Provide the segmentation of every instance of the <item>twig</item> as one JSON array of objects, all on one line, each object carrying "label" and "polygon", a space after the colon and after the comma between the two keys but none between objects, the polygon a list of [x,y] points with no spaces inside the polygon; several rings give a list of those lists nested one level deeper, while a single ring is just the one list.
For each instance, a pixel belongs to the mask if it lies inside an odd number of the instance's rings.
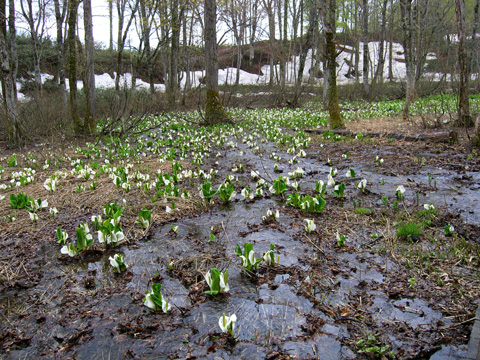
[{"label": "twig", "polygon": [[442,330],[448,329],[463,325],[465,324],[476,320],[480,320],[479,318],[475,317],[474,317],[467,320],[454,324],[445,326],[440,328]]},{"label": "twig", "polygon": [[317,246],[306,234],[305,236],[309,241],[318,251],[324,255],[326,255],[324,251]]}]

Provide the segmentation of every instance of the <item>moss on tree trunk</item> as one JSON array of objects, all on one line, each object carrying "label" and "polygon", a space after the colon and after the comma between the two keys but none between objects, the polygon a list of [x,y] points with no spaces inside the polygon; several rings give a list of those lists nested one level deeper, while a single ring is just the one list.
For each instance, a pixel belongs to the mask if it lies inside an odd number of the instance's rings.
[{"label": "moss on tree trunk", "polygon": [[231,118],[225,110],[223,106],[219,96],[219,92],[214,90],[207,90],[206,98],[205,115],[205,120],[207,125],[213,125],[227,122],[232,123]]},{"label": "moss on tree trunk", "polygon": [[336,49],[334,37],[334,32],[326,32],[326,44],[327,62],[329,69],[330,77],[329,81],[328,96],[328,106],[330,118],[330,127],[333,129],[344,128],[345,126],[341,114],[338,99],[338,95],[336,79]]}]

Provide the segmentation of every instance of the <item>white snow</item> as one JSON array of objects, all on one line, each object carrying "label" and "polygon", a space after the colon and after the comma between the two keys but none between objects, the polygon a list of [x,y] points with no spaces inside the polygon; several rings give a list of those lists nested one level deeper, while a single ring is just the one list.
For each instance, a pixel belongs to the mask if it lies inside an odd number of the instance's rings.
[{"label": "white snow", "polygon": [[[355,60],[352,46],[344,46],[337,59],[337,81],[338,85],[353,83],[355,82],[355,76],[347,77],[349,70],[349,63],[353,67]],[[406,77],[406,71],[403,54],[403,48],[401,44],[397,43],[393,43],[392,52],[393,56],[392,71],[395,81],[401,80]],[[240,69],[239,79],[239,83],[243,85],[268,84],[270,77],[270,65],[264,65],[261,70],[263,75],[252,74]],[[369,79],[372,79],[376,71],[376,67],[378,63],[379,42],[369,42],[368,46],[369,52]],[[286,78],[287,84],[294,84],[300,61],[300,56],[296,56],[286,65]],[[237,69],[234,68],[219,69],[219,84],[234,84],[236,79]],[[312,81],[322,84],[324,79],[315,79],[310,76],[310,70],[314,64],[314,55],[310,49],[305,62],[303,82]],[[100,75],[95,75],[95,83],[97,88],[113,88],[115,85],[115,78],[112,78],[108,73]],[[205,75],[205,71],[190,71],[190,83],[193,88],[201,84],[201,80]],[[385,60],[383,72],[383,77],[387,79],[389,72],[389,43],[384,41],[384,54]],[[120,77],[120,83],[122,87],[132,87],[132,74],[126,73]],[[359,44],[359,62],[358,66],[359,74],[359,80],[362,81],[363,58],[363,43]],[[445,74],[438,74],[426,73],[425,78],[434,81],[439,81],[445,78]],[[149,84],[137,78],[135,84],[135,88],[140,89],[149,89]],[[183,88],[186,82],[186,72],[180,75],[180,86]],[[165,84],[155,84],[154,86],[157,91],[165,92]],[[427,54],[427,61],[437,59],[436,53],[431,52]],[[48,79],[53,79],[53,76],[48,74],[41,74],[43,83]],[[275,77],[280,72],[279,65],[275,65],[274,68]],[[78,89],[82,89],[83,85],[82,81],[78,81],[77,84]],[[26,99],[24,95],[19,92],[18,96],[20,100]],[[17,88],[21,89],[21,83],[17,83]],[[323,64],[320,64],[320,70],[323,70]],[[68,78],[66,82],[68,89]],[[114,72],[113,76],[117,76]]]}]

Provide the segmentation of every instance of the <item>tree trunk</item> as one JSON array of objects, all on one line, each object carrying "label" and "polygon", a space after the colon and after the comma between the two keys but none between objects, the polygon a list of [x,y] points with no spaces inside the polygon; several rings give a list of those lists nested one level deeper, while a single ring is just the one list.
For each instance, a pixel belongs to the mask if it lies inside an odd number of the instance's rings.
[{"label": "tree trunk", "polygon": [[469,110],[468,83],[468,73],[467,52],[465,46],[466,33],[465,22],[465,4],[464,0],[455,0],[455,9],[457,24],[457,32],[459,41],[458,48],[459,85],[459,91],[458,120],[459,124],[466,127],[470,127],[474,125]]},{"label": "tree trunk", "polygon": [[410,104],[414,101],[415,91],[415,80],[416,78],[414,58],[413,28],[414,24],[412,22],[412,0],[400,0],[401,15],[403,32],[403,45],[405,57],[406,71],[406,98],[403,112],[403,116],[405,119],[409,117],[409,110]]},{"label": "tree trunk", "polygon": [[6,22],[7,20],[5,16],[6,12],[6,0],[0,0],[0,77],[2,88],[2,100],[4,109],[3,109],[9,140],[13,144],[18,145],[23,134],[22,127],[18,116],[17,109],[15,82],[13,76],[13,69],[11,65],[11,54],[9,53],[7,27]]},{"label": "tree trunk", "polygon": [[269,62],[270,66],[269,86],[273,87],[274,83],[274,68],[275,46],[275,8],[273,0],[263,0],[263,5],[268,16],[269,32],[270,56]]},{"label": "tree trunk", "polygon": [[249,44],[249,65],[253,67],[255,54],[254,51],[254,44],[256,33],[257,24],[258,18],[258,2],[256,1],[252,1],[251,4],[253,7],[251,15],[250,33]]},{"label": "tree trunk", "polygon": [[[37,91],[41,91],[42,87],[41,73],[40,68],[40,49],[39,32],[43,32],[43,25],[45,21],[45,3],[39,2],[38,5],[38,9],[36,9],[36,13],[34,13],[33,6],[33,0],[20,0],[21,12],[28,26],[28,30],[32,41],[32,52],[34,72],[34,77],[35,87]],[[23,3],[26,2],[26,5]]]},{"label": "tree trunk", "polygon": [[125,8],[126,4],[124,0],[116,0],[117,14],[118,18],[117,39],[117,52],[116,67],[115,88],[116,92],[120,90],[120,76],[122,75],[123,71],[122,67],[123,57],[124,42],[122,41],[123,37],[123,28],[124,24]]},{"label": "tree trunk", "polygon": [[368,0],[363,0],[362,7],[362,29],[363,51],[363,83],[364,93],[366,96],[369,92],[369,50],[368,27]]},{"label": "tree trunk", "polygon": [[107,0],[108,4],[109,16],[109,51],[113,51],[113,1],[115,0]]},{"label": "tree trunk", "polygon": [[[302,51],[300,55],[298,72],[296,84],[296,88],[294,100],[294,104],[297,105],[301,93],[304,69],[307,56],[308,50],[313,49],[313,44],[315,29],[318,28],[318,16],[317,18],[318,10],[318,5],[316,0],[311,0],[309,15],[309,25],[307,31],[305,44],[302,48]],[[303,7],[302,5],[301,10],[303,13]],[[303,5],[303,0],[301,4]]]},{"label": "tree trunk", "polygon": [[[236,72],[235,85],[239,85],[240,74],[241,60],[242,56],[241,49],[242,40],[239,28],[239,24],[241,21],[238,16],[238,10],[235,5],[238,5],[238,2],[234,0],[230,0],[228,3],[229,8],[229,16],[231,17],[232,27],[236,45]],[[233,64],[233,58],[232,61]],[[228,77],[227,80],[228,83]]]},{"label": "tree trunk", "polygon": [[168,95],[169,103],[171,107],[175,107],[177,97],[178,89],[178,65],[179,47],[180,25],[181,27],[178,5],[179,7],[178,0],[171,0],[171,22],[172,26],[170,63],[169,79],[168,84]]},{"label": "tree trunk", "polygon": [[117,45],[117,57],[116,70],[115,87],[116,91],[120,91],[120,76],[123,75],[123,54],[127,37],[129,30],[134,18],[139,5],[139,0],[135,0],[131,9],[126,26],[125,25],[126,10],[127,0],[116,0],[118,20]]},{"label": "tree trunk", "polygon": [[283,32],[283,39],[282,50],[283,54],[282,58],[283,68],[283,74],[281,77],[282,99],[283,100],[285,96],[286,90],[286,79],[288,51],[288,0],[282,0],[284,1]]},{"label": "tree trunk", "polygon": [[329,75],[328,94],[328,108],[330,116],[330,127],[333,129],[344,128],[345,126],[340,111],[337,88],[336,77],[336,57],[337,57],[335,36],[336,38],[336,0],[324,0],[320,0],[321,6],[320,12],[323,22],[326,41],[326,58]]},{"label": "tree trunk", "polygon": [[473,24],[472,37],[470,53],[470,59],[469,78],[472,73],[479,73],[478,60],[478,51],[477,33],[479,26],[479,14],[480,0],[476,0],[474,8],[474,19]]},{"label": "tree trunk", "polygon": [[82,132],[82,125],[78,111],[77,92],[77,75],[76,46],[75,35],[77,20],[78,0],[69,0],[68,34],[67,36],[68,50],[69,79],[69,102],[70,114],[73,125],[73,130],[77,133]]},{"label": "tree trunk", "polygon": [[393,7],[394,1],[395,0],[391,0],[390,5],[391,13],[390,17],[389,30],[389,73],[388,78],[390,82],[393,82],[393,38],[394,20],[393,22],[395,11]]},{"label": "tree trunk", "polygon": [[12,72],[12,76],[14,88],[14,97],[16,103],[17,101],[17,88],[16,83],[18,68],[18,58],[16,37],[17,35],[15,21],[15,0],[9,0],[9,12],[8,25],[9,33],[8,44],[10,56],[10,61]]},{"label": "tree trunk", "polygon": [[355,0],[354,21],[355,25],[354,26],[354,33],[355,51],[354,49],[355,55],[355,65],[354,63],[355,79],[356,83],[360,82],[359,81],[359,74],[360,50],[359,52],[360,43],[359,39],[358,30],[359,14],[358,16],[359,8],[359,2]]},{"label": "tree trunk", "polygon": [[[187,35],[187,16],[185,16],[185,19],[183,23],[183,56],[185,60],[185,83],[183,89],[182,105],[186,105],[186,97],[187,93],[190,89],[191,85],[190,74],[190,54],[189,43]],[[191,33],[190,31],[190,35],[191,37]]]},{"label": "tree trunk", "polygon": [[216,42],[216,0],[205,0],[205,10],[204,14],[205,20],[205,46],[206,78],[206,96],[205,119],[207,125],[212,125],[231,121],[224,109],[219,95],[218,84],[218,66]]},{"label": "tree trunk", "polygon": [[65,18],[67,5],[63,2],[63,6],[61,9],[59,0],[54,0],[55,13],[56,23],[56,31],[57,35],[56,42],[57,59],[58,63],[57,74],[60,92],[64,108],[67,108],[68,104],[67,99],[67,95],[65,79],[65,59],[63,35],[63,25]]},{"label": "tree trunk", "polygon": [[381,17],[380,40],[378,55],[378,62],[374,77],[373,82],[378,82],[383,83],[384,76],[383,76],[385,60],[384,48],[384,44],[386,39],[386,15],[388,0],[383,0],[382,6]]},{"label": "tree trunk", "polygon": [[84,123],[85,129],[89,134],[93,134],[95,131],[95,113],[96,107],[95,84],[94,61],[94,45],[93,30],[92,15],[91,0],[83,0],[84,14],[85,42],[86,61],[85,78],[85,86],[84,86],[86,97],[86,111]]}]

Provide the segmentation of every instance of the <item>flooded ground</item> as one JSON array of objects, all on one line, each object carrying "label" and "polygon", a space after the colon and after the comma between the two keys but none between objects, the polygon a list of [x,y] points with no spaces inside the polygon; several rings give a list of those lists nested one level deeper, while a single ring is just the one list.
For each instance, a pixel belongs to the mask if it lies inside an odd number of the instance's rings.
[{"label": "flooded ground", "polygon": [[[374,143],[354,143],[350,140],[330,143],[318,136],[296,164],[289,164],[294,155],[265,142],[257,152],[240,140],[230,138],[237,146],[222,149],[204,160],[203,169],[218,169],[217,183],[229,175],[235,176],[237,195],[229,205],[223,205],[218,197],[205,211],[153,227],[151,235],[137,242],[124,245],[115,251],[122,253],[129,267],[126,273],[115,274],[109,266],[109,258],[114,251],[86,253],[80,260],[60,257],[54,239],[35,245],[21,272],[25,280],[3,284],[0,300],[2,323],[0,335],[1,357],[8,359],[48,358],[68,359],[299,359],[402,358],[460,359],[464,357],[478,296],[479,275],[478,236],[480,187],[479,160],[467,164],[464,157],[454,158],[459,149],[445,145],[378,140]],[[286,204],[285,197],[272,195],[265,188],[263,197],[245,201],[239,192],[247,183],[253,190],[256,186],[249,173],[254,169],[267,183],[300,167],[306,172],[298,181],[302,193],[313,194],[316,180],[326,181],[330,171],[329,158],[338,170],[337,182],[346,184],[345,197],[336,197],[327,189],[325,209],[319,213],[305,213]],[[281,261],[274,267],[261,264],[256,274],[248,274],[242,268],[234,248],[247,242],[252,244],[258,258],[274,244]],[[212,267],[229,270],[229,293],[215,296],[204,295],[207,288],[203,275]],[[143,298],[152,283],[161,283],[163,294],[173,306],[168,313],[149,311],[143,304]],[[428,221],[418,237],[402,238],[395,233],[400,222]],[[233,338],[221,333],[218,322],[223,313],[236,314],[237,320]],[[396,188],[401,184],[406,188],[405,200],[394,206]],[[304,219],[314,219],[318,229],[307,235]],[[455,227],[455,235],[447,237],[442,230],[448,223]],[[268,209],[279,212],[279,218],[262,220]],[[368,180],[365,193],[356,189],[356,184],[363,178]],[[4,249],[17,243],[27,239],[5,239]],[[424,204],[434,204],[436,212],[422,213]],[[244,164],[245,173],[231,172],[235,164]],[[344,177],[348,168],[355,168],[354,180]],[[336,234],[345,235],[345,244],[337,243]],[[275,160],[268,156],[274,152],[282,158]],[[374,161],[375,155],[385,160],[382,164]],[[5,251],[4,261],[15,254]],[[171,224],[178,226],[178,233],[171,231]],[[276,162],[280,169],[274,172]]]}]

